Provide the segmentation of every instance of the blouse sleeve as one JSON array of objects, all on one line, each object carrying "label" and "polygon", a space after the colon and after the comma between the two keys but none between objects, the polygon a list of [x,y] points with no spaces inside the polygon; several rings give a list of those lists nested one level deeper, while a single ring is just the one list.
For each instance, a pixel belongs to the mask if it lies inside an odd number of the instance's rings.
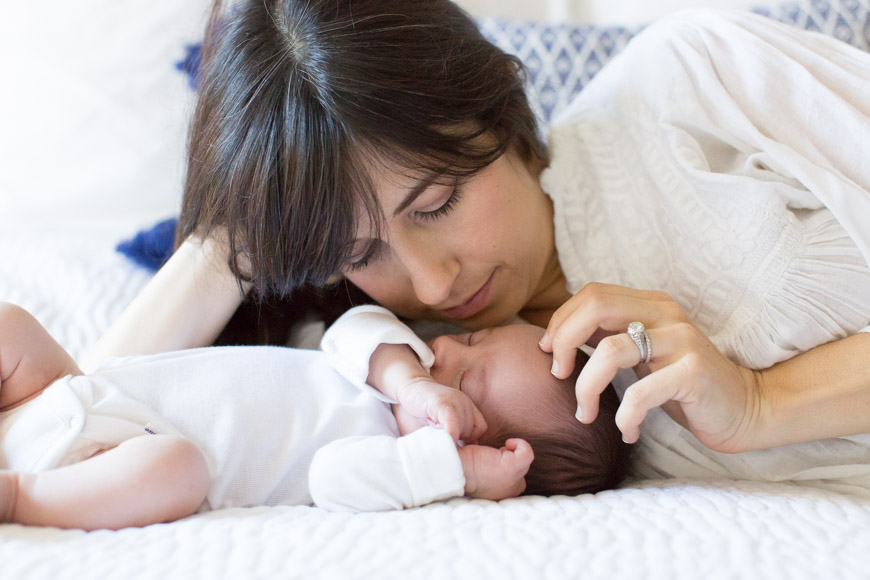
[{"label": "blouse sleeve", "polygon": [[[800,182],[804,190],[791,188],[785,201],[791,209],[815,209],[826,206],[857,245],[866,260],[870,264],[870,165],[867,161],[870,139],[870,54],[825,35],[797,29],[762,16],[744,12],[699,10],[681,12],[654,25],[657,32],[640,34],[633,48],[633,92],[660,113],[660,124],[704,132],[712,140],[730,145],[735,157],[748,150],[761,152],[755,159],[767,169]],[[729,149],[717,151],[717,162],[727,168]]]},{"label": "blouse sleeve", "polygon": [[316,505],[332,511],[379,511],[408,508],[464,495],[465,479],[455,443],[446,431],[432,427],[425,427],[400,438],[388,436],[362,436],[339,439],[318,450],[313,459],[309,473],[309,486],[311,495]]}]

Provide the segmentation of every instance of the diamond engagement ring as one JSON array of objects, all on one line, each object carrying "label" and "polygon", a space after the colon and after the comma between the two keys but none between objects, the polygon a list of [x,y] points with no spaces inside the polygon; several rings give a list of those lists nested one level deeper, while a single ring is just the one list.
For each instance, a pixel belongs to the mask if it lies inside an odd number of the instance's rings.
[{"label": "diamond engagement ring", "polygon": [[628,325],[627,333],[639,349],[640,357],[640,362],[645,364],[649,362],[652,355],[651,342],[643,324],[640,322],[633,322]]}]

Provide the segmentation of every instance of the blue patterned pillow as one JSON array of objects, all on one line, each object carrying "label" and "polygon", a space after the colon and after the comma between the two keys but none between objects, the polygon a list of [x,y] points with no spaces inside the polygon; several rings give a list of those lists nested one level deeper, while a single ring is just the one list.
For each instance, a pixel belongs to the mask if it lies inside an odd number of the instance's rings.
[{"label": "blue patterned pillow", "polygon": [[[489,40],[504,50],[519,57],[527,66],[529,96],[536,113],[545,125],[578,94],[610,58],[616,55],[641,28],[605,27],[588,25],[546,24],[488,18],[479,20],[480,29]],[[759,8],[752,11],[803,29],[825,33],[866,51],[870,51],[870,0],[805,0],[783,4],[773,10]]]},{"label": "blue patterned pillow", "polygon": [[[545,125],[566,106],[609,60],[619,52],[640,29],[612,26],[549,24],[490,18],[478,20],[482,33],[492,42],[507,52],[517,55],[527,66],[529,95],[533,109]],[[800,28],[825,33],[870,52],[870,0],[804,0],[784,4],[774,10],[758,9],[754,11]],[[175,221],[170,219],[138,234],[135,238],[121,243],[118,250],[145,267],[156,270],[171,255],[173,239],[171,234]],[[191,85],[195,89],[202,45],[188,45],[186,59],[176,64],[177,68],[189,76]]]},{"label": "blue patterned pillow", "polygon": [[640,29],[615,26],[577,25],[534,23],[502,19],[486,18],[478,21],[482,33],[492,42],[506,52],[516,55],[525,64],[527,73],[527,89],[532,107],[539,118],[546,124],[557,112],[567,105],[609,60],[624,48],[628,42]]}]

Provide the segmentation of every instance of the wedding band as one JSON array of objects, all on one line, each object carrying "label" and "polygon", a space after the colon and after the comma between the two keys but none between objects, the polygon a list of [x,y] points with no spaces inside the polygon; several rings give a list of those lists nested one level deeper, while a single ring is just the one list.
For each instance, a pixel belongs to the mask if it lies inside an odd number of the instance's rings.
[{"label": "wedding band", "polygon": [[640,354],[640,363],[644,364],[649,362],[652,355],[652,351],[650,339],[645,329],[644,325],[640,322],[633,322],[628,325],[627,332],[630,337],[637,347]]}]

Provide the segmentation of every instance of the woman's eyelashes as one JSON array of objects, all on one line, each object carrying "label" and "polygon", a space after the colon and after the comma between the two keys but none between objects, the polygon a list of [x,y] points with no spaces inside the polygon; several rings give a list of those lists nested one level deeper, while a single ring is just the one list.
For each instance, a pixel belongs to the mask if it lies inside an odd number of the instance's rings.
[{"label": "woman's eyelashes", "polygon": [[355,272],[365,269],[369,265],[371,261],[377,259],[382,250],[382,243],[378,240],[372,240],[366,247],[359,258],[352,258],[345,268],[346,271]]},{"label": "woman's eyelashes", "polygon": [[[422,211],[418,210],[413,212],[413,216],[418,219],[424,221],[435,221],[444,217],[452,211],[460,200],[463,192],[463,188],[469,178],[456,178],[446,199],[440,206],[433,210],[429,211]],[[350,262],[343,268],[344,271],[355,272],[361,271],[370,265],[371,261],[378,259],[383,250],[383,242],[380,240],[372,240],[366,247],[359,258],[352,258]]]},{"label": "woman's eyelashes", "polygon": [[447,198],[442,205],[435,209],[430,211],[414,211],[415,217],[425,221],[434,221],[442,218],[449,214],[460,200],[463,191],[463,187],[466,183],[466,179],[457,178],[453,185],[451,190]]}]

